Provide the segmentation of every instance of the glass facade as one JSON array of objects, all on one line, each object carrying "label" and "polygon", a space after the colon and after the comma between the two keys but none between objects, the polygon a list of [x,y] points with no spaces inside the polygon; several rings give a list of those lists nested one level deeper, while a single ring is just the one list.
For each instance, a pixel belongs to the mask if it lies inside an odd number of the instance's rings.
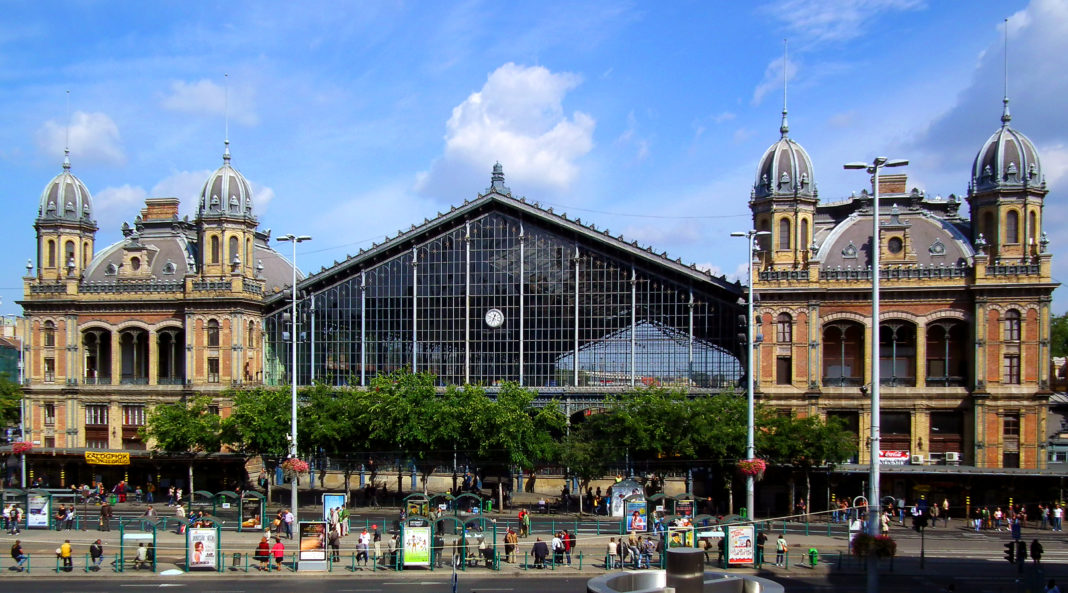
[{"label": "glass facade", "polygon": [[[296,322],[299,385],[316,380],[335,385],[365,385],[376,375],[407,367],[435,374],[442,385],[515,381],[530,387],[604,387],[652,384],[715,389],[738,383],[742,373],[734,322],[737,296],[695,270],[692,279],[619,251],[619,245],[580,235],[571,236],[544,220],[530,220],[517,213],[492,210],[421,235],[415,241],[371,250],[343,269],[328,271],[301,283]],[[291,359],[290,298],[278,298],[265,322],[267,383],[289,383]]]}]

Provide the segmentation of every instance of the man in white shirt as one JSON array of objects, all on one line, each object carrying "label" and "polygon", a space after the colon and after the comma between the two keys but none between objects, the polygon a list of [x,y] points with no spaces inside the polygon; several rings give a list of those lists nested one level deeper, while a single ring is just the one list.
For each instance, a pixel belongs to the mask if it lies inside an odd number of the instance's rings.
[{"label": "man in white shirt", "polygon": [[286,509],[283,520],[286,533],[288,539],[293,539],[292,533],[293,531],[293,527],[294,517],[292,513],[289,509]]}]

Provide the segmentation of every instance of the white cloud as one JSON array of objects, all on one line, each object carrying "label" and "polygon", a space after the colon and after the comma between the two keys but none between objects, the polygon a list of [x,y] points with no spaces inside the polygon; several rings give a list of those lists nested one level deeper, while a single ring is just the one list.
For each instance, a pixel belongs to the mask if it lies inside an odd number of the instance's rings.
[{"label": "white cloud", "polygon": [[639,161],[643,160],[649,156],[649,139],[637,135],[638,122],[633,112],[629,112],[627,118],[628,127],[616,140],[617,144],[624,146],[629,146],[633,148],[635,152],[635,159]]},{"label": "white cloud", "polygon": [[93,196],[94,216],[99,227],[107,232],[117,230],[123,221],[131,222],[139,213],[148,194],[143,188],[127,184],[119,187],[108,187],[98,192]]},{"label": "white cloud", "polygon": [[415,188],[423,193],[447,196],[455,191],[469,192],[475,179],[486,179],[494,162],[502,162],[510,185],[523,188],[523,193],[537,189],[562,191],[567,189],[578,175],[577,160],[592,150],[595,121],[590,115],[576,111],[568,118],[562,104],[566,94],[581,82],[580,76],[568,73],[554,73],[541,66],[526,67],[508,62],[489,75],[483,87],[454,108],[446,126],[445,153],[433,163],[430,170],[419,175]]},{"label": "white cloud", "polygon": [[202,79],[196,82],[176,81],[171,82],[171,93],[161,98],[161,106],[166,109],[179,112],[203,115],[224,116],[229,110],[229,116],[232,120],[252,127],[258,123],[252,90],[247,87],[231,87],[227,98],[227,89],[208,79]]},{"label": "white cloud", "polygon": [[784,67],[786,81],[793,79],[796,75],[798,69],[797,62],[790,60],[784,60],[784,56],[773,60],[766,67],[762,81],[757,86],[750,104],[755,106],[760,104],[766,94],[770,92],[782,92],[784,81]]},{"label": "white cloud", "polygon": [[894,11],[909,11],[923,8],[925,4],[924,0],[779,0],[763,7],[764,12],[782,21],[793,38],[800,38],[810,43],[842,42],[857,38],[865,34],[867,27],[880,13]]},{"label": "white cloud", "polygon": [[[69,130],[69,144],[73,161],[83,164],[98,164],[121,165],[125,163],[126,158],[120,144],[120,136],[118,126],[108,115],[99,112],[91,113],[77,111],[72,115]],[[68,127],[59,122],[50,120],[44,123],[37,133],[37,142],[40,149],[50,157],[61,158],[67,143]]]}]

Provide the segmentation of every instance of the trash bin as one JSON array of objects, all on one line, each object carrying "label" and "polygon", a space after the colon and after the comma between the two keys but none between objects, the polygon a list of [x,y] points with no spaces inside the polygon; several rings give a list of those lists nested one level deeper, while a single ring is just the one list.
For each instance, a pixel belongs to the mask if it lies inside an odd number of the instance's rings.
[{"label": "trash bin", "polygon": [[232,553],[232,568],[236,570],[241,567],[242,553]]},{"label": "trash bin", "polygon": [[814,568],[818,565],[819,559],[819,551],[815,548],[809,548],[808,553],[810,564],[810,566]]},{"label": "trash bin", "polygon": [[483,513],[491,513],[493,509],[493,501],[489,499],[487,499],[484,503],[483,509]]},{"label": "trash bin", "polygon": [[109,494],[107,498],[109,504],[114,506],[117,502],[119,497],[115,494]]}]

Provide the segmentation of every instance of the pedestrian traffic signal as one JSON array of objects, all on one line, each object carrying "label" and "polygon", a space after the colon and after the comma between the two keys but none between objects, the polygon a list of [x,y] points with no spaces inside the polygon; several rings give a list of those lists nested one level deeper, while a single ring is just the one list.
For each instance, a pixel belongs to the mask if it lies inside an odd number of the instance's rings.
[{"label": "pedestrian traffic signal", "polygon": [[1005,559],[1013,565],[1016,561],[1016,554],[1015,556],[1016,547],[1015,542],[1009,542],[1004,544],[1005,548]]}]

